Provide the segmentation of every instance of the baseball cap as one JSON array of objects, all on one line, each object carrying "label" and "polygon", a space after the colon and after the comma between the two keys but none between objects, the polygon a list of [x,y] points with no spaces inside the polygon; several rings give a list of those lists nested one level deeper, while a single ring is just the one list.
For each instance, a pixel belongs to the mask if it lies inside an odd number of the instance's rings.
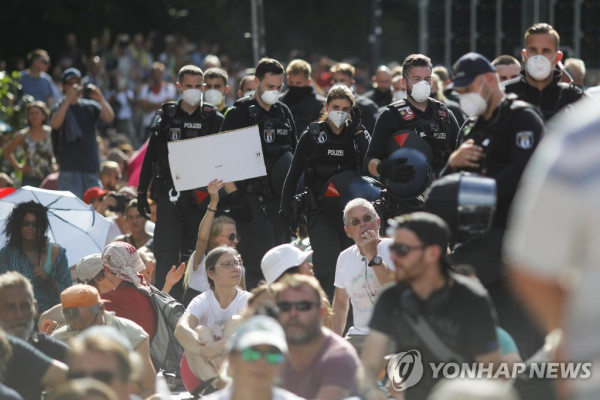
[{"label": "baseball cap", "polygon": [[83,199],[86,204],[91,204],[92,200],[99,198],[105,195],[109,192],[109,190],[100,188],[100,187],[95,186],[97,187],[92,187],[86,190],[83,196]]},{"label": "baseball cap", "polygon": [[104,302],[96,288],[90,285],[84,284],[76,284],[67,288],[60,293],[61,303],[63,308],[90,307]]},{"label": "baseball cap", "polygon": [[477,76],[488,72],[496,72],[496,68],[491,64],[489,60],[480,54],[474,52],[470,52],[460,57],[453,66],[453,81],[447,86],[446,90],[465,87],[472,83]]},{"label": "baseball cap", "polygon": [[304,262],[313,252],[312,250],[304,251],[290,244],[283,244],[270,249],[263,257],[261,263],[261,269],[268,284],[272,283],[280,277],[284,272],[293,267],[298,266]]},{"label": "baseball cap", "polygon": [[445,254],[448,244],[451,239],[451,232],[447,223],[440,217],[434,214],[427,212],[415,212],[410,214],[406,214],[389,221],[391,228],[398,229],[404,228],[413,232],[424,245],[439,245],[442,249],[444,254],[441,258],[442,265],[447,268],[451,266]]},{"label": "baseball cap", "polygon": [[274,319],[265,315],[250,316],[245,322],[240,324],[235,334],[229,341],[227,345],[228,351],[242,351],[251,347],[259,345],[270,345],[275,347],[283,353],[287,355],[288,351],[285,334],[279,323]]},{"label": "baseball cap", "polygon": [[76,68],[71,67],[64,70],[61,76],[61,82],[65,82],[74,77],[79,78],[77,79],[81,80],[82,76],[80,71]]},{"label": "baseball cap", "polygon": [[90,281],[97,276],[102,269],[102,255],[99,253],[93,253],[95,254],[88,255],[79,260],[76,266],[76,270],[77,278],[81,281],[86,283]]}]

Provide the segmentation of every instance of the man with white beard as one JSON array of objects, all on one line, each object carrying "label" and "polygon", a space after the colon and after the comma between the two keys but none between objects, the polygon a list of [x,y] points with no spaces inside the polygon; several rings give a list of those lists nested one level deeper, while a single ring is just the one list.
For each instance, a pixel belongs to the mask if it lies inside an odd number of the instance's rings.
[{"label": "man with white beard", "polygon": [[36,316],[38,313],[37,301],[35,299],[32,285],[26,277],[19,273],[14,271],[10,271],[0,275],[0,327],[5,330],[8,334],[15,336],[25,341],[49,357],[66,363],[66,356],[68,349],[67,345],[43,333],[34,330]]}]

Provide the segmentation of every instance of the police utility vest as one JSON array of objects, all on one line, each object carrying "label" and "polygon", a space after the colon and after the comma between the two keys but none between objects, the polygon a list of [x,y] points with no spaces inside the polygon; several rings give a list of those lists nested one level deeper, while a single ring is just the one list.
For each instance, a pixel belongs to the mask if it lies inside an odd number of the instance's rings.
[{"label": "police utility vest", "polygon": [[276,161],[287,151],[292,151],[291,141],[291,137],[294,133],[292,129],[292,125],[281,106],[277,105],[278,114],[273,116],[256,104],[251,104],[248,108],[248,113],[253,123],[258,125],[267,173],[270,177],[271,172]]},{"label": "police utility vest", "polygon": [[510,123],[516,119],[519,112],[525,109],[530,109],[541,116],[541,114],[537,108],[526,102],[517,99],[517,95],[511,93],[499,104],[497,113],[488,121],[484,124],[477,125],[478,118],[469,118],[465,123],[459,134],[459,145],[469,139],[473,139],[476,144],[482,147],[485,155],[481,160],[479,169],[464,169],[465,171],[478,173],[484,175],[493,177],[506,165],[509,163],[509,150],[505,147],[514,145],[513,140],[521,141],[515,144],[522,148],[526,148],[533,145],[533,135],[513,138],[506,134],[510,133],[506,131]]},{"label": "police utility vest", "polygon": [[173,141],[195,138],[211,134],[211,123],[217,112],[216,107],[209,104],[204,104],[199,107],[200,118],[196,118],[194,114],[183,118],[177,111],[177,102],[168,102],[163,104],[161,108],[157,113],[159,117],[151,128],[153,134],[157,135],[161,141],[157,149],[158,153],[156,158],[155,175],[156,179],[164,179],[171,180],[171,176],[168,155],[168,148],[167,143]]},{"label": "police utility vest", "polygon": [[363,132],[348,132],[347,130],[341,133],[342,137],[336,135],[329,132],[325,121],[320,122],[311,122],[308,129],[311,139],[309,142],[311,145],[311,149],[306,160],[305,169],[306,186],[316,191],[316,193],[320,193],[323,185],[330,178],[335,175],[348,170],[359,170],[359,155],[358,146],[355,140],[356,135]]},{"label": "police utility vest", "polygon": [[[431,148],[433,154],[432,167],[437,172],[444,166],[453,149],[448,142],[452,127],[448,108],[442,103],[429,97],[429,105],[432,109],[432,119],[420,119],[414,112],[411,105],[405,99],[391,104],[387,107],[396,114],[399,124],[398,128],[389,140],[394,141],[393,137],[399,133],[408,131],[412,131],[422,138]],[[387,157],[399,146],[394,142],[387,146],[388,152]]]}]

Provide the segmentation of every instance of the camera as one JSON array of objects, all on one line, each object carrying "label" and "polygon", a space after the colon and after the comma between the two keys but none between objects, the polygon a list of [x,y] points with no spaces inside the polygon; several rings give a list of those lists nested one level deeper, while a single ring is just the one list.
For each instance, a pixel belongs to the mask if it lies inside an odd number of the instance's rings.
[{"label": "camera", "polygon": [[90,85],[91,84],[85,84],[83,88],[82,93],[84,98],[91,98],[92,89]]},{"label": "camera", "polygon": [[125,212],[125,209],[130,200],[129,198],[121,194],[111,193],[108,195],[116,200],[116,205],[114,206],[109,206],[109,210],[114,212],[123,213]]}]

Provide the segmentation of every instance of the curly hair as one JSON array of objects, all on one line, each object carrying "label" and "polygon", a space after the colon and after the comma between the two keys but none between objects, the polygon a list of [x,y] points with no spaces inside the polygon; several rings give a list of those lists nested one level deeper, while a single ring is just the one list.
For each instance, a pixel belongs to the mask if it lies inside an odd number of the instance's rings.
[{"label": "curly hair", "polygon": [[26,214],[30,213],[36,216],[36,231],[35,244],[36,248],[40,253],[44,251],[47,239],[46,234],[49,226],[49,222],[47,214],[47,208],[35,201],[29,201],[17,205],[8,216],[4,232],[7,237],[7,246],[23,250],[23,238],[21,232],[21,224]]}]

